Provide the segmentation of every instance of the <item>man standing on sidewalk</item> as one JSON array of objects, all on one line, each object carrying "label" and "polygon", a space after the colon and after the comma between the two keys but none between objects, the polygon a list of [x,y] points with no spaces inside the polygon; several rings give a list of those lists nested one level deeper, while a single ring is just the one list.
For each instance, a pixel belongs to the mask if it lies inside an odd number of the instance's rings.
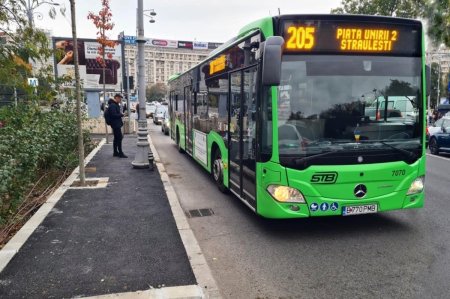
[{"label": "man standing on sidewalk", "polygon": [[116,94],[113,99],[108,100],[109,107],[108,105],[108,116],[110,121],[110,125],[113,131],[114,138],[113,143],[114,152],[113,155],[114,157],[125,158],[129,158],[122,152],[122,141],[123,137],[121,129],[123,125],[122,116],[123,118],[123,113],[122,113],[119,105],[122,99],[122,94]]}]

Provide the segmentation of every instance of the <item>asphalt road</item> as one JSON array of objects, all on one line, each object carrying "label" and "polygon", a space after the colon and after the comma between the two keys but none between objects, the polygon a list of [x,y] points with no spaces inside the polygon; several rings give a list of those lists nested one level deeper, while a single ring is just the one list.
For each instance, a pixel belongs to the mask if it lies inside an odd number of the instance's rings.
[{"label": "asphalt road", "polygon": [[436,157],[427,155],[426,198],[425,208],[419,209],[349,217],[336,217],[275,221],[260,218],[233,196],[220,193],[208,174],[188,156],[179,153],[170,137],[162,135],[159,127],[150,124],[152,139],[171,179],[185,211],[208,208],[215,212],[212,216],[190,218],[189,222],[205,255],[224,298],[450,298],[450,156]]}]

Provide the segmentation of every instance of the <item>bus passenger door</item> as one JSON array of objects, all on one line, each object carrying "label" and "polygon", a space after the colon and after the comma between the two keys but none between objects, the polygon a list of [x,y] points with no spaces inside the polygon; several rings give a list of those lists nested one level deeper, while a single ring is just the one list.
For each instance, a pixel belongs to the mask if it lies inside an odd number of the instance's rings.
[{"label": "bus passenger door", "polygon": [[229,158],[230,190],[254,208],[256,208],[255,193],[256,193],[255,180],[255,170],[256,166],[255,157],[255,150],[256,106],[256,90],[255,86],[256,68],[253,68],[242,71],[235,72],[230,75],[230,92],[229,111],[230,115],[229,132]]}]

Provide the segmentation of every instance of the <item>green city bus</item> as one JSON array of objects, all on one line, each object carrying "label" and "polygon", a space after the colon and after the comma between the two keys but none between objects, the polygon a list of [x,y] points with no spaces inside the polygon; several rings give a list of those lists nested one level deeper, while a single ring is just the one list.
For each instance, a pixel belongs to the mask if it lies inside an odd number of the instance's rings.
[{"label": "green city bus", "polygon": [[[210,173],[221,191],[229,190],[256,213],[266,218],[292,218],[340,215],[344,216],[423,207],[424,202],[425,154],[425,120],[426,82],[429,77],[425,67],[423,27],[420,21],[398,18],[350,15],[282,15],[258,20],[242,28],[237,36],[212,52],[207,59],[185,72],[169,78],[169,93],[170,133],[180,152],[186,152]],[[408,114],[396,106],[389,103],[400,100],[408,101]]]}]

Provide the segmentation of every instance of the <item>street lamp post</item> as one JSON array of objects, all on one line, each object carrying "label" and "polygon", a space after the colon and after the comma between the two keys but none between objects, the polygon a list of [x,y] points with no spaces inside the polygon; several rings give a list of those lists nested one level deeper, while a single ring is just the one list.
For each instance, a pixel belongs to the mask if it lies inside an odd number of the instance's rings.
[{"label": "street lamp post", "polygon": [[[153,158],[149,158],[153,156],[148,141],[148,132],[146,114],[146,100],[145,77],[145,61],[144,54],[146,40],[144,34],[144,17],[143,0],[138,0],[137,21],[137,30],[138,34],[136,42],[138,43],[138,90],[139,112],[137,145],[137,149],[134,161],[132,163],[133,168],[149,168],[153,169]],[[152,15],[156,15],[154,11]]]},{"label": "street lamp post", "polygon": [[40,21],[43,17],[42,13],[33,11],[35,10],[35,9],[43,4],[47,4],[53,6],[58,6],[61,4],[53,2],[53,0],[48,1],[30,0],[26,0],[28,1],[24,2],[27,15],[28,19],[29,26],[34,29],[34,16],[35,14]]},{"label": "street lamp post", "polygon": [[440,104],[440,89],[441,73],[441,62],[439,57],[438,64],[438,74],[437,91],[437,101],[436,106]]}]

